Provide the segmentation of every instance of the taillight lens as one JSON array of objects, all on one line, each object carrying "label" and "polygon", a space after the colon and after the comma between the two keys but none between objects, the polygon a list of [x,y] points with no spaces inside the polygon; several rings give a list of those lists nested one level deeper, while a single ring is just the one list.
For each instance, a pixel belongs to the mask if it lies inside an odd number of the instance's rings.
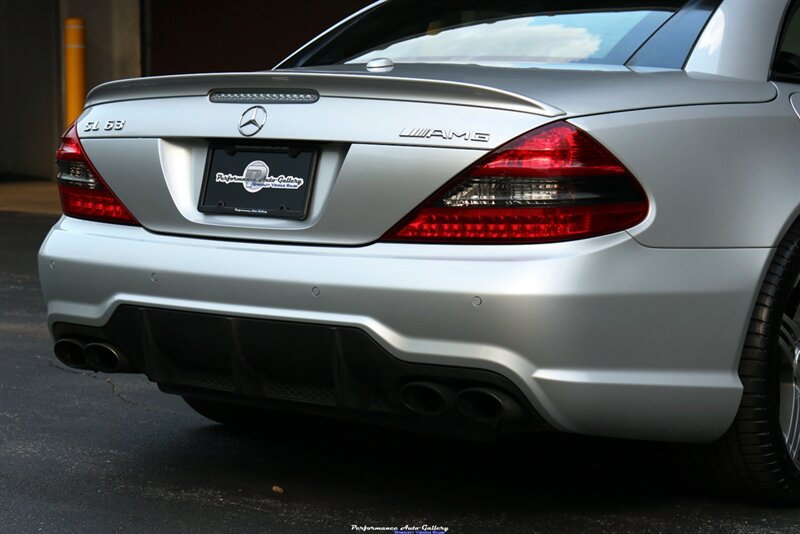
[{"label": "taillight lens", "polygon": [[57,179],[62,209],[65,215],[85,219],[122,224],[137,225],[138,222],[123,204],[110,190],[89,160],[84,151],[77,134],[76,126],[72,124],[63,136],[56,154],[56,163],[58,167]]},{"label": "taillight lens", "polygon": [[530,132],[493,152],[441,189],[385,235],[382,240],[412,242],[453,243],[541,243],[573,240],[617,232],[634,226],[646,218],[649,208],[646,195],[634,177],[613,155],[585,132],[566,122],[558,122]]}]

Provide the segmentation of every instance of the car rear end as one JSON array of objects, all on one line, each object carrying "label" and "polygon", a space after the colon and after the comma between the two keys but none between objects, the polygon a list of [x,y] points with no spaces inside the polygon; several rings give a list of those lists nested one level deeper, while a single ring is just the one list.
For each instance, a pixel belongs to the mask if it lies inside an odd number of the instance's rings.
[{"label": "car rear end", "polygon": [[[65,213],[41,247],[40,270],[57,355],[70,366],[102,371],[143,373],[166,391],[189,397],[363,419],[405,428],[479,437],[506,431],[546,428],[606,436],[707,442],[723,434],[734,418],[742,391],[736,367],[754,297],[778,233],[770,226],[729,243],[710,230],[686,237],[673,229],[690,216],[702,227],[702,218],[676,207],[698,187],[682,157],[696,158],[698,119],[725,110],[733,116],[716,125],[724,130],[754,117],[768,124],[775,87],[755,81],[688,76],[680,69],[719,2],[612,2],[582,26],[587,32],[615,20],[626,30],[611,48],[568,32],[563,42],[579,49],[547,49],[547,58],[526,58],[543,68],[526,70],[501,54],[471,59],[470,35],[457,37],[466,51],[430,58],[430,42],[402,52],[413,60],[369,67],[385,50],[329,58],[339,39],[345,49],[358,41],[360,17],[349,21],[274,72],[191,76],[117,82],[93,91],[82,116],[65,134],[58,156],[60,190]],[[510,33],[534,26],[539,36],[559,35],[588,9],[580,2],[562,12],[547,11],[535,20],[518,1],[482,14],[441,2],[446,16],[473,17]],[[695,28],[679,65],[656,65],[659,34]],[[444,17],[428,21],[423,37],[437,38],[446,27],[473,28],[475,20],[456,24]],[[679,141],[681,131],[692,156],[661,151],[662,141]],[[768,196],[777,220],[794,198]]]}]

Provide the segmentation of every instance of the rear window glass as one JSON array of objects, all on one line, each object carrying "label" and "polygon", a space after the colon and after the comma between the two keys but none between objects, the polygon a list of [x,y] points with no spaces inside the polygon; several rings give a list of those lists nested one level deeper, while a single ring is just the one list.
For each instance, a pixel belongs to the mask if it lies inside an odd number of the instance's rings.
[{"label": "rear window glass", "polygon": [[388,58],[397,63],[425,63],[500,64],[508,66],[522,66],[545,63],[595,63],[622,65],[681,7],[684,1],[666,2],[624,0],[610,1],[540,1],[502,0],[498,1],[456,0],[394,0],[375,8],[336,33],[306,56],[297,66],[366,63],[373,59]]},{"label": "rear window glass", "polygon": [[786,25],[781,40],[773,71],[773,76],[778,79],[784,79],[795,82],[800,79],[800,2],[796,2],[790,9],[787,19]]}]

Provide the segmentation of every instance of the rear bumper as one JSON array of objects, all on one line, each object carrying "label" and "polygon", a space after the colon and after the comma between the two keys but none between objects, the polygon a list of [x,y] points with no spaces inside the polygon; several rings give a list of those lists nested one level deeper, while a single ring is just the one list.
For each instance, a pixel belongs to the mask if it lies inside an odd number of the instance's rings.
[{"label": "rear bumper", "polygon": [[147,230],[63,218],[54,228],[40,250],[40,271],[51,330],[56,323],[103,328],[122,305],[358,329],[398,361],[492,371],[510,381],[549,424],[559,430],[614,437],[705,442],[721,435],[734,418],[742,391],[736,370],[744,332],[770,249],[652,249],[640,246],[625,233],[572,243],[531,246],[427,246],[380,244],[358,248],[315,247],[216,241],[151,234]]},{"label": "rear bumper", "polygon": [[249,404],[285,411],[302,411],[368,421],[389,426],[444,435],[480,439],[490,438],[499,433],[542,429],[547,427],[521,392],[509,380],[494,372],[460,367],[403,362],[391,356],[366,334],[355,328],[206,314],[122,305],[117,308],[108,323],[100,328],[56,322],[53,328],[56,340],[68,339],[82,344],[103,343],[113,347],[124,361],[124,372],[142,372],[166,391],[183,395]]}]

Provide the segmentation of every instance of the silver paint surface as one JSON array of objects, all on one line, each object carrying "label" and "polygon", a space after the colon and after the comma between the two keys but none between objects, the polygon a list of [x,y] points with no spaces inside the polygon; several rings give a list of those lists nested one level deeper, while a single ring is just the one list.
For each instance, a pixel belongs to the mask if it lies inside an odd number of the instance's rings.
[{"label": "silver paint surface", "polygon": [[770,67],[777,43],[783,17],[788,5],[788,0],[726,0],[712,17],[698,41],[685,67],[686,72],[700,72],[747,80],[763,81],[768,78]]},{"label": "silver paint surface", "polygon": [[[754,294],[749,281],[759,279],[771,249],[665,250],[642,247],[624,233],[572,243],[532,246],[438,246],[381,244],[357,248],[318,247],[215,241],[155,235],[146,230],[63,218],[40,251],[40,267],[50,323],[65,321],[96,326],[103,325],[117,306],[126,303],[174,309],[360,327],[393,354],[406,361],[469,366],[501,372],[515,382],[550,423],[561,430],[609,436],[672,440],[711,440],[725,430],[736,412],[742,388],[735,371],[743,332]],[[43,267],[54,257],[59,262],[56,270]],[[89,273],[91,285],[73,283]],[[156,287],[149,278],[154,271],[160,276]],[[473,306],[474,295],[481,295],[481,306]]]},{"label": "silver paint surface", "polygon": [[[62,218],[42,246],[38,262],[50,320],[100,326],[124,303],[176,309],[359,327],[400,360],[467,366],[498,371],[518,385],[545,419],[560,430],[604,436],[683,441],[711,441],[726,431],[738,409],[742,388],[736,372],[744,336],[756,295],[777,243],[800,214],[800,84],[768,82],[767,76],[786,0],[726,0],[683,70],[565,65],[526,69],[471,66],[396,64],[390,72],[370,73],[357,66],[142,79],[109,83],[93,91],[78,125],[125,119],[124,131],[80,131],[83,145],[101,175],[144,226],[136,228]],[[630,169],[647,193],[652,208],[647,219],[627,232],[562,244],[511,246],[449,246],[376,243],[380,236],[445,183],[493,149],[532,129],[565,119],[590,133]],[[320,92],[320,101],[306,105],[267,105],[268,123],[251,139],[263,145],[313,142],[322,148],[307,220],[299,221],[208,215],[196,211],[209,140],[241,140],[237,123],[248,105],[210,103],[212,89],[311,89]],[[419,127],[490,133],[490,143],[464,139],[399,137],[403,129]]]}]

